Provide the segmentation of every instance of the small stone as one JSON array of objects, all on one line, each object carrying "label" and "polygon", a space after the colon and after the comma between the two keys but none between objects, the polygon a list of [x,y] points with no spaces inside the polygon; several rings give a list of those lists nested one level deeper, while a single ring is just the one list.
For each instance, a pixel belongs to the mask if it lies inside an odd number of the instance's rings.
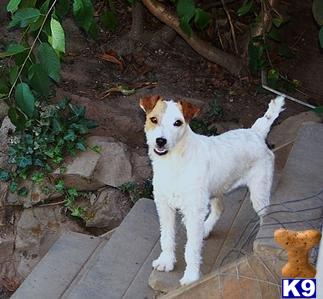
[{"label": "small stone", "polygon": [[119,225],[130,210],[132,205],[130,201],[122,192],[114,188],[108,187],[101,191],[92,207],[87,209],[87,214],[89,215],[89,219],[86,220],[86,226],[89,227],[104,228],[113,229]]}]

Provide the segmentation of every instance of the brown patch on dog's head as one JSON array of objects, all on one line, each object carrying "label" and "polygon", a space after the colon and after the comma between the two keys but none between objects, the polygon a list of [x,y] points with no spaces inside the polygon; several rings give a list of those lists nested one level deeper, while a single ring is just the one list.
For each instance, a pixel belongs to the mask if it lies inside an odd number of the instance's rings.
[{"label": "brown patch on dog's head", "polygon": [[180,99],[179,104],[180,108],[182,111],[185,120],[188,124],[194,117],[196,117],[200,111],[200,108],[188,102],[181,100]]},{"label": "brown patch on dog's head", "polygon": [[157,102],[163,99],[160,95],[154,95],[150,96],[147,96],[140,99],[140,106],[146,113],[147,114],[151,112],[154,108],[156,106]]},{"label": "brown patch on dog's head", "polygon": [[162,117],[162,116],[166,109],[166,104],[162,97],[159,95],[154,95],[152,96],[148,96],[140,99],[140,107],[146,112],[146,116],[145,129],[146,132],[156,127],[159,123]]}]

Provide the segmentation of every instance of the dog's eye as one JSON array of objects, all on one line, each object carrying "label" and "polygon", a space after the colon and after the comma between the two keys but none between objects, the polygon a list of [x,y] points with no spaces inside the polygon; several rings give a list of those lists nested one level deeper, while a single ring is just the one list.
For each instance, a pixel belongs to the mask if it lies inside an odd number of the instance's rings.
[{"label": "dog's eye", "polygon": [[157,124],[158,121],[156,117],[151,117],[150,120],[152,123]]},{"label": "dog's eye", "polygon": [[175,121],[174,126],[178,127],[182,125],[184,123],[180,120],[176,120],[178,121]]}]

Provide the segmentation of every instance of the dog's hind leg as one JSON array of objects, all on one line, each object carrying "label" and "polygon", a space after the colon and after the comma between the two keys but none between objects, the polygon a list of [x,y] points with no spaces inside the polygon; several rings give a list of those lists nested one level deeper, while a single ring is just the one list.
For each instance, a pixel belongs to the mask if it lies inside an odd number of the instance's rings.
[{"label": "dog's hind leg", "polygon": [[180,281],[181,285],[185,285],[194,282],[200,278],[200,266],[202,259],[201,252],[202,250],[203,238],[204,220],[206,216],[207,212],[207,201],[205,201],[205,206],[196,207],[192,206],[186,210],[182,210],[184,217],[184,222],[186,227],[187,235],[187,242],[185,248],[185,256],[186,268],[183,276]]},{"label": "dog's hind leg", "polygon": [[210,199],[210,212],[207,218],[204,222],[204,239],[206,239],[209,235],[213,229],[216,223],[220,217],[224,209],[223,199],[220,197],[215,197]]},{"label": "dog's hind leg", "polygon": [[249,189],[250,195],[250,199],[252,203],[254,209],[258,214],[259,216],[263,214],[264,208],[268,206],[270,202],[270,197],[273,177],[274,161],[274,157],[271,152],[267,157],[257,162],[257,163],[251,170],[247,180],[247,185]]}]

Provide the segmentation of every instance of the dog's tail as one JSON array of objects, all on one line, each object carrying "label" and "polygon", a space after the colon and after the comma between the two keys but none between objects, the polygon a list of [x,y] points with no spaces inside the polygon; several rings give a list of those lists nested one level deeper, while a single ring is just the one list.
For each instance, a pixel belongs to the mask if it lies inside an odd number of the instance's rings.
[{"label": "dog's tail", "polygon": [[271,126],[280,113],[280,112],[284,110],[284,105],[285,101],[283,96],[279,96],[271,101],[268,106],[268,110],[266,112],[264,116],[256,120],[256,121],[252,127],[252,129],[256,131],[265,139],[269,132]]}]

